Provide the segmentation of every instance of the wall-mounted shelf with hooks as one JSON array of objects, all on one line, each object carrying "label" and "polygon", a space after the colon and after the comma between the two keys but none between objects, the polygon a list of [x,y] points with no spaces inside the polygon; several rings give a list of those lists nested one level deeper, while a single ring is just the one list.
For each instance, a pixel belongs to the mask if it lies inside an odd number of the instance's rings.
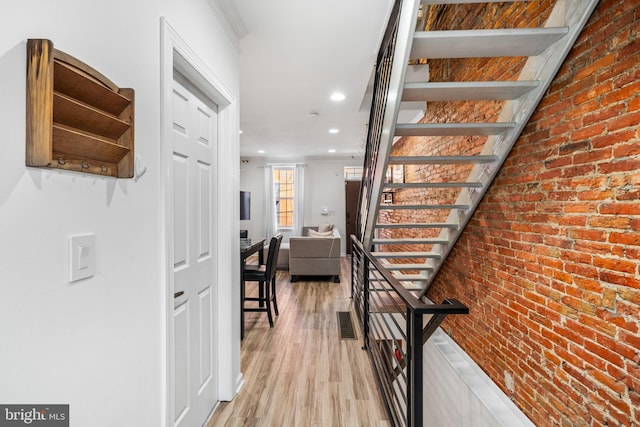
[{"label": "wall-mounted shelf with hooks", "polygon": [[130,178],[134,176],[134,90],[118,87],[99,72],[70,55],[53,48],[53,43],[45,39],[29,39],[27,43],[27,105],[26,166],[58,168],[121,178]]}]

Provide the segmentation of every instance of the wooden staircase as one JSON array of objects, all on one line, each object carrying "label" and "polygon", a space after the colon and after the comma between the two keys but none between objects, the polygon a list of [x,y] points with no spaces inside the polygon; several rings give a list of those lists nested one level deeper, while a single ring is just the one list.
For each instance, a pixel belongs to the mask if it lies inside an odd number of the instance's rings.
[{"label": "wooden staircase", "polygon": [[[391,68],[385,84],[386,98],[377,113],[372,112],[372,118],[378,117],[379,145],[368,149],[373,154],[368,160],[370,167],[361,202],[360,236],[364,246],[400,281],[417,296],[423,297],[544,94],[596,5],[598,0],[558,0],[542,28],[519,28],[423,31],[429,8],[437,5],[461,3],[480,3],[472,0],[403,0],[398,7],[395,45],[390,59]],[[416,81],[411,69],[413,63],[427,64],[435,58],[487,58],[527,57],[516,81]],[[444,101],[502,101],[502,109],[496,121],[478,122],[415,123],[398,122],[399,112],[403,105]],[[482,149],[473,153],[463,152],[441,155],[390,156],[392,145],[401,137],[449,138],[463,136],[486,136]],[[466,165],[467,178],[417,182],[389,182],[385,178],[388,168],[397,165],[412,167],[419,165]],[[414,199],[429,202],[405,204],[383,202],[383,192],[413,191]],[[382,213],[403,213],[408,214],[398,216],[414,218],[411,222],[384,222]],[[450,196],[439,201],[436,192],[446,190]]]}]

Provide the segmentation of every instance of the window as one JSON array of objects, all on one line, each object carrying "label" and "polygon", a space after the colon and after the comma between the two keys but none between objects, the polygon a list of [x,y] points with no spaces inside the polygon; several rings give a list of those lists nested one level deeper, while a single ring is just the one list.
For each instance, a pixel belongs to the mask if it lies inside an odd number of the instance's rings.
[{"label": "window", "polygon": [[290,167],[285,168],[274,168],[274,176],[275,194],[276,208],[277,228],[293,228],[294,224],[294,183],[295,169]]},{"label": "window", "polygon": [[344,169],[344,179],[349,181],[354,180],[358,180],[358,181],[362,179],[363,169],[363,167],[345,166]]}]

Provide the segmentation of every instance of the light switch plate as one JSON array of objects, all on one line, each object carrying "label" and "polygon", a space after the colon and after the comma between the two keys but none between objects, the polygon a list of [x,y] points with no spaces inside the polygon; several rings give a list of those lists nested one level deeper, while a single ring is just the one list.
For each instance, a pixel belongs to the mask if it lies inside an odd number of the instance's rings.
[{"label": "light switch plate", "polygon": [[95,273],[95,234],[85,234],[87,235],[70,236],[70,282],[72,282],[90,277],[92,277]]}]

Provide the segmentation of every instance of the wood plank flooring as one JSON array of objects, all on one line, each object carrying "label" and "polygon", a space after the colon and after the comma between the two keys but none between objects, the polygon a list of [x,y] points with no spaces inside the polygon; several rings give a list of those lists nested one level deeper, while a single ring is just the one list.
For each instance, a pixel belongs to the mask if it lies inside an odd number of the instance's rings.
[{"label": "wood plank flooring", "polygon": [[[269,328],[266,313],[245,313],[245,336],[241,348],[241,367],[245,383],[240,392],[232,402],[222,402],[206,427],[224,426],[389,426],[390,424],[376,385],[367,352],[362,349],[362,335],[350,300],[350,267],[348,258],[342,258],[341,284],[334,283],[329,279],[290,283],[288,271],[279,271],[277,278],[277,293],[280,315],[275,317],[273,329]],[[336,311],[351,311],[358,340],[339,339]],[[248,286],[248,293],[257,293],[254,288]]]}]

